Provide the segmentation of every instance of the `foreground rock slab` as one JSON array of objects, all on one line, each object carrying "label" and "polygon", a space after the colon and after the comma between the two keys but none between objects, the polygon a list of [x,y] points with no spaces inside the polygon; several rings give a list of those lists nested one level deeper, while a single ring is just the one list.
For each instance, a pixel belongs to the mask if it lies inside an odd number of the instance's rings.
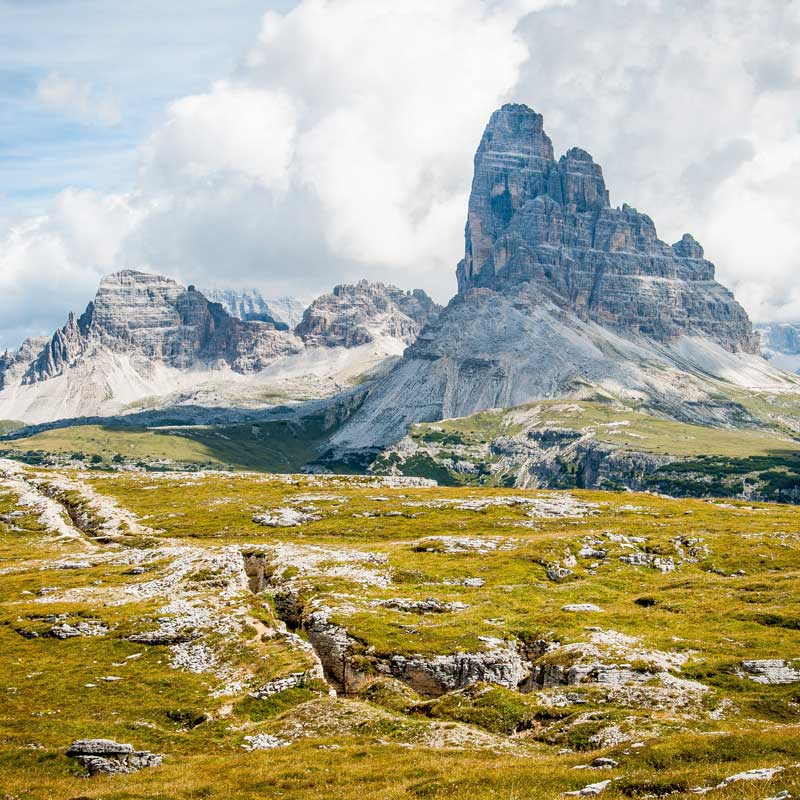
[{"label": "foreground rock slab", "polygon": [[87,771],[90,776],[101,774],[123,774],[132,773],[145,768],[160,766],[162,762],[162,755],[153,753],[149,751],[136,751],[132,744],[119,743],[109,739],[85,739],[74,741],[67,751],[67,756],[76,759]]}]

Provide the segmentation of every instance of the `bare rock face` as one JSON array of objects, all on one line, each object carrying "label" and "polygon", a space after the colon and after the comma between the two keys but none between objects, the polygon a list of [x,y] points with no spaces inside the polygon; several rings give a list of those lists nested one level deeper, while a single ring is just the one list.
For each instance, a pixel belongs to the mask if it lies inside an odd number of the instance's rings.
[{"label": "bare rock face", "polygon": [[[67,322],[30,360],[20,382],[24,384],[36,383],[59,375],[95,348],[102,347],[113,353],[127,354],[142,361],[158,361],[170,367],[184,369],[199,365],[227,365],[236,372],[247,373],[262,369],[277,357],[303,350],[303,344],[291,334],[271,323],[260,321],[246,322],[231,316],[218,304],[210,302],[191,286],[187,289],[167,277],[130,270],[125,270],[105,277],[101,282],[95,299],[78,319],[71,313]],[[12,361],[19,362],[27,357],[22,348]]]},{"label": "bare rock face", "polygon": [[87,771],[90,776],[101,774],[125,774],[135,772],[145,768],[159,766],[162,761],[162,756],[148,751],[135,751],[132,745],[119,743],[108,739],[75,740],[67,751],[68,756],[77,760]]},{"label": "bare rock face", "polygon": [[262,368],[277,356],[299,351],[302,347],[293,337],[277,330],[274,324],[259,322],[244,322],[227,314],[219,304],[210,302],[191,285],[187,290],[168,278],[127,270],[104,278],[97,293],[92,316],[92,329],[111,350],[133,351],[162,361],[170,366],[185,368],[199,362],[210,364],[220,360],[226,362],[237,372],[251,372]]},{"label": "bare rock face", "polygon": [[363,280],[356,284],[335,286],[332,293],[320,297],[307,308],[295,332],[308,346],[345,347],[349,348],[368,343],[379,337],[392,337],[411,344],[425,325],[437,317],[440,307],[422,290],[407,292],[395,287]]},{"label": "bare rock face", "polygon": [[611,208],[601,169],[587,152],[575,147],[556,161],[540,115],[523,105],[506,105],[492,115],[475,157],[475,170],[468,210],[465,257],[457,272],[460,293],[478,287],[502,290],[509,285],[533,281],[555,303],[611,328],[665,340],[684,334],[696,334],[711,338],[730,351],[756,352],[758,343],[746,314],[730,292],[714,280],[714,264],[704,259],[703,249],[688,233],[672,247],[658,238],[652,219],[631,207]]},{"label": "bare rock face", "polygon": [[769,685],[784,685],[800,683],[800,670],[797,663],[780,659],[762,659],[758,660],[742,660],[742,666],[750,679],[758,683]]},{"label": "bare rock face", "polygon": [[50,338],[46,336],[27,338],[15,353],[7,352],[0,357],[0,390],[14,382],[19,381],[30,366],[50,343]]}]

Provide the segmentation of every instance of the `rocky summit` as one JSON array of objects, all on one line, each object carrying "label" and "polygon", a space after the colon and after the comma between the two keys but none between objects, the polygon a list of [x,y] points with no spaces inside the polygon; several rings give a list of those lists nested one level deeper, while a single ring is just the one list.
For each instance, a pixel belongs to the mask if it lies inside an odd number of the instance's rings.
[{"label": "rocky summit", "polygon": [[559,305],[603,325],[664,340],[688,333],[707,336],[733,351],[756,352],[758,343],[746,314],[730,292],[714,280],[714,265],[704,258],[704,250],[689,233],[671,246],[659,239],[652,218],[627,205],[612,209],[601,169],[587,152],[575,146],[556,162],[551,141],[543,129],[543,117],[524,105],[506,105],[492,115],[475,156],[475,168],[468,210],[465,257],[457,269],[459,292],[477,287],[502,288],[509,284],[531,282]]},{"label": "rocky summit", "polygon": [[55,333],[27,367],[22,377],[22,384],[33,383],[55,377],[73,365],[77,358],[97,346],[138,358],[158,361],[169,367],[188,368],[198,363],[211,364],[222,361],[238,372],[249,372],[262,368],[277,355],[299,351],[299,343],[278,332],[274,324],[261,322],[244,322],[227,314],[219,304],[210,302],[192,286],[186,288],[163,276],[124,269],[102,279],[95,298],[80,317],[70,314],[66,325]]},{"label": "rocky summit", "polygon": [[312,303],[306,310],[295,332],[308,344],[332,347],[353,347],[370,342],[380,337],[400,339],[407,344],[413,344],[422,328],[437,317],[441,309],[423,290],[407,292],[395,287],[363,280],[354,285],[337,285],[331,294],[323,295]]}]

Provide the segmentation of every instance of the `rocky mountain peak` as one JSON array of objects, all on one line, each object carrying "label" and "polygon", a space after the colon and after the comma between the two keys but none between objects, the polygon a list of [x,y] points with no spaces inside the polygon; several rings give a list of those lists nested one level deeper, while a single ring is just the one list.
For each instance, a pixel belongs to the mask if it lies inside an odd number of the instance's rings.
[{"label": "rocky mountain peak", "polygon": [[353,347],[368,343],[380,337],[393,337],[411,345],[425,325],[439,314],[440,308],[424,291],[418,289],[410,292],[391,286],[362,280],[355,284],[337,285],[330,294],[320,296],[307,308],[295,332],[308,346]]},{"label": "rocky mountain peak", "polygon": [[685,233],[679,242],[673,243],[672,248],[679,257],[690,259],[704,259],[704,250],[702,247],[691,234]]},{"label": "rocky mountain peak", "polygon": [[543,116],[523,104],[506,104],[493,113],[486,128],[476,156],[476,162],[485,156],[498,157],[504,154],[510,157],[539,157],[552,160],[554,156],[552,142],[545,132]]},{"label": "rocky mountain peak", "polygon": [[481,287],[503,292],[523,283],[535,282],[543,296],[582,317],[612,328],[665,341],[685,334],[710,337],[730,351],[756,352],[758,344],[747,315],[728,290],[714,281],[714,265],[705,259],[702,247],[688,233],[672,247],[658,238],[653,219],[628,205],[612,209],[601,168],[586,151],[574,146],[556,161],[540,115],[524,105],[506,105],[492,115],[477,151],[465,235],[465,256],[457,270],[459,293]]}]

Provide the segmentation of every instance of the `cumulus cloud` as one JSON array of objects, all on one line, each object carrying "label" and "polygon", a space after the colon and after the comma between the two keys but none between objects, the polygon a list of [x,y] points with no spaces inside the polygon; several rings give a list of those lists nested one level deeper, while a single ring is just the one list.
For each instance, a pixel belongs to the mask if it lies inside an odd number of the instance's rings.
[{"label": "cumulus cloud", "polygon": [[794,44],[800,34],[799,6],[775,0],[755,5],[742,0],[459,0],[389,2],[354,0],[303,0],[287,14],[267,13],[256,38],[233,72],[201,93],[173,101],[140,150],[139,180],[126,197],[104,198],[74,191],[60,196],[46,217],[15,226],[0,243],[5,286],[24,285],[30,264],[68,264],[76,287],[89,289],[101,271],[124,266],[146,267],[198,284],[260,285],[277,292],[307,294],[362,276],[426,288],[444,301],[454,290],[454,267],[463,251],[463,227],[475,148],[491,111],[507,100],[524,101],[541,112],[558,151],[580,144],[602,164],[614,203],[628,202],[649,213],[668,242],[689,230],[699,237],[724,280],[757,317],[800,318],[800,292],[794,288],[800,239],[794,194],[800,173],[800,55]]},{"label": "cumulus cloud", "polygon": [[86,125],[108,127],[117,124],[122,117],[118,102],[112,97],[100,94],[90,83],[64,76],[57,72],[51,72],[40,81],[36,89],[36,97],[44,107]]},{"label": "cumulus cloud", "polygon": [[137,223],[138,215],[124,196],[103,196],[91,191],[68,190],[58,195],[43,215],[10,225],[0,241],[0,305],[2,312],[0,327],[0,344],[7,347],[20,344],[22,331],[27,336],[51,333],[57,324],[63,324],[66,309],[83,310],[95,291],[100,277],[117,267],[120,244]]},{"label": "cumulus cloud", "polygon": [[[142,169],[142,185],[161,196],[158,210],[146,221],[128,252],[153,258],[166,252],[169,269],[187,269],[217,283],[222,257],[231,277],[252,278],[255,267],[261,280],[288,292],[301,274],[314,290],[363,276],[424,284],[444,299],[453,289],[452,265],[462,246],[464,212],[470,179],[471,155],[490,110],[509,96],[528,51],[513,30],[521,12],[475,0],[443,0],[435,4],[413,0],[401,4],[308,0],[286,15],[267,13],[256,42],[233,75],[204,94],[172,104],[163,127],[149,140]],[[197,235],[206,240],[211,223],[220,246],[193,248]]]}]

